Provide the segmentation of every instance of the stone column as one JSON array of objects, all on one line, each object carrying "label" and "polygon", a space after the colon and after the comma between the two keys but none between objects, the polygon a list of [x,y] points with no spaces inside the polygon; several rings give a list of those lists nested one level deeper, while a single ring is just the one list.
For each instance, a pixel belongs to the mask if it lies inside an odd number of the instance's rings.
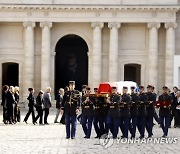
[{"label": "stone column", "polygon": [[157,89],[158,77],[158,30],[160,27],[160,23],[148,23],[148,25],[147,25],[149,29],[149,50],[148,61],[149,77],[149,83],[147,84],[150,84],[156,87]]},{"label": "stone column", "polygon": [[91,25],[93,29],[93,55],[92,53],[93,57],[93,70],[92,72],[93,76],[92,74],[93,84],[93,88],[98,86],[101,81],[101,60],[102,41],[101,31],[104,26],[104,23],[94,22],[96,23],[92,23]]},{"label": "stone column", "polygon": [[50,68],[51,60],[51,31],[52,23],[48,22],[43,22],[39,24],[42,29],[42,38],[41,59],[41,89],[44,90],[51,85],[51,75],[50,71],[51,67]]},{"label": "stone column", "polygon": [[114,23],[108,23],[108,27],[110,28],[110,37],[109,52],[109,81],[118,81],[118,43],[119,45],[118,40],[118,29],[119,29],[121,25],[122,24],[118,23],[112,22]]},{"label": "stone column", "polygon": [[175,23],[165,23],[166,33],[166,44],[165,61],[165,85],[169,87],[170,88],[174,87],[173,86],[173,68],[174,62],[175,46],[175,30],[174,30],[177,26],[177,24]]},{"label": "stone column", "polygon": [[34,47],[35,49],[34,45],[35,41],[34,43],[34,31],[35,23],[33,22],[25,22],[23,23],[24,29],[24,51],[25,55],[24,60],[24,77],[23,88],[24,86],[23,91],[23,98],[26,98],[28,94],[28,90],[27,89],[31,87],[34,87]]}]

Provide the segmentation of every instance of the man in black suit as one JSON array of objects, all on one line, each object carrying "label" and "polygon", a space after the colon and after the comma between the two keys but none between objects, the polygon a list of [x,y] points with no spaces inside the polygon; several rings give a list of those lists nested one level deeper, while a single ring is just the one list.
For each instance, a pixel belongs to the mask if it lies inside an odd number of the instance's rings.
[{"label": "man in black suit", "polygon": [[171,93],[172,101],[173,99],[171,106],[171,111],[170,122],[170,126],[168,127],[171,127],[171,124],[174,117],[174,128],[176,128],[176,122],[175,117],[177,102],[177,95],[176,94],[178,90],[179,89],[175,86],[174,88],[173,86],[173,92]]}]

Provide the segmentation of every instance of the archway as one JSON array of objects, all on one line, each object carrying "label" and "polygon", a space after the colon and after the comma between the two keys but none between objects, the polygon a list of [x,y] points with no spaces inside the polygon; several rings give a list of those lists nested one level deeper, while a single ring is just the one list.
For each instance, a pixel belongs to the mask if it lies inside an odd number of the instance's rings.
[{"label": "archway", "polygon": [[55,59],[55,90],[56,94],[59,88],[63,88],[69,84],[67,83],[71,80],[74,80],[76,83],[76,89],[80,91],[83,84],[88,84],[88,58],[87,54],[88,50],[88,47],[86,43],[80,36],[72,34],[70,34],[63,37],[57,42],[55,50],[56,54]]},{"label": "archway", "polygon": [[141,65],[137,64],[128,64],[124,65],[124,80],[127,81],[133,81],[137,83],[138,85],[142,84],[140,83],[141,79]]},{"label": "archway", "polygon": [[15,63],[7,62],[9,63],[3,63],[2,66],[2,85],[17,86],[19,86],[19,64]]}]

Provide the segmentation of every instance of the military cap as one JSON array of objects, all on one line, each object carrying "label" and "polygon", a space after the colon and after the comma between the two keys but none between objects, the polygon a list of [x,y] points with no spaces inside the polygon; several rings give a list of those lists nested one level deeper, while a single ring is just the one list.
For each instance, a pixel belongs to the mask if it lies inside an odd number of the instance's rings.
[{"label": "military cap", "polygon": [[86,88],[88,86],[86,85],[82,85],[82,89]]},{"label": "military cap", "polygon": [[86,89],[87,90],[91,90],[91,88],[87,86]]},{"label": "military cap", "polygon": [[117,87],[113,86],[112,89],[117,89]]},{"label": "military cap", "polygon": [[94,90],[98,90],[98,88],[94,88]]},{"label": "military cap", "polygon": [[69,81],[69,84],[71,84],[75,85],[75,81]]},{"label": "military cap", "polygon": [[129,88],[134,89],[135,89],[135,86],[132,86]]},{"label": "military cap", "polygon": [[153,88],[153,86],[152,85],[148,85],[147,88]]},{"label": "military cap", "polygon": [[163,86],[162,89],[168,89],[168,87],[167,86]]}]

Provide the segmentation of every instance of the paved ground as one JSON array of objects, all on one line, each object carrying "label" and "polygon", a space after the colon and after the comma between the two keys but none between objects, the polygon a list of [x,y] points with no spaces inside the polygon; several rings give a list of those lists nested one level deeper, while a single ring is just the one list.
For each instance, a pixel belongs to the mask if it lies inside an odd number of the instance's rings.
[{"label": "paved ground", "polygon": [[[92,139],[83,139],[84,135],[82,131],[82,128],[80,124],[78,124],[77,129],[77,135],[75,140],[65,139],[65,126],[63,125],[53,123],[54,118],[55,114],[55,110],[51,109],[50,114],[48,121],[49,121],[50,125],[43,126],[35,125],[31,124],[31,116],[29,119],[29,124],[22,123],[22,122],[15,125],[4,125],[2,122],[2,110],[0,116],[0,154],[8,153],[9,154],[14,153],[12,154],[30,153],[37,154],[35,153],[56,154],[85,154],[90,153],[104,154],[108,153],[119,154],[119,153],[126,154],[131,153],[136,154],[147,153],[151,154],[156,153],[164,153],[168,154],[180,153],[180,128],[171,128],[169,131],[169,137],[177,137],[172,144],[164,143],[165,140],[161,140],[163,143],[159,144],[150,143],[148,144],[144,143],[148,140],[141,141],[141,143],[135,142],[137,143],[127,143],[123,140],[119,140],[107,139],[106,140],[102,139],[94,139],[95,134],[93,129],[92,132]],[[162,133],[161,129],[156,125],[154,128],[154,138],[161,139]],[[26,110],[22,110],[22,120],[26,112]],[[121,135],[119,132],[119,136]]]}]

